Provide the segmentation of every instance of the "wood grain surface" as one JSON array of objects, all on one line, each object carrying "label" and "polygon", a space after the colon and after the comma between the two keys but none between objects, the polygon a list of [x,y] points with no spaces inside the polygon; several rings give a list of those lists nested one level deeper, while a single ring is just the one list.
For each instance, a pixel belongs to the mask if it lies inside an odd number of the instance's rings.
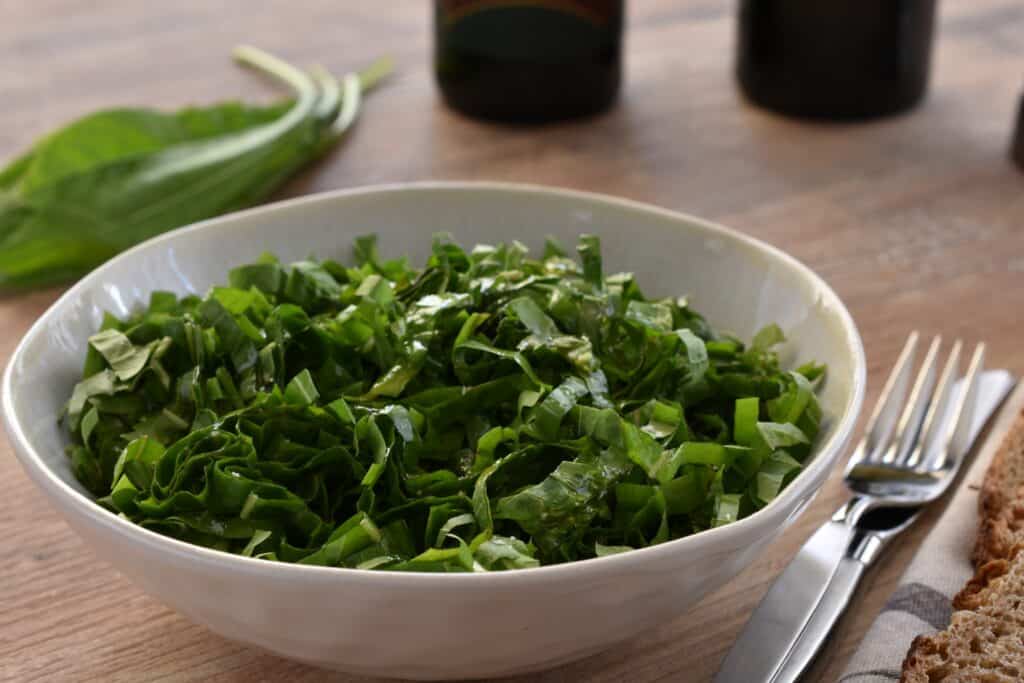
[{"label": "wood grain surface", "polygon": [[[819,272],[849,305],[863,335],[869,361],[869,406],[909,329],[989,342],[989,364],[1024,373],[1024,175],[1007,161],[1011,124],[1024,73],[1024,5],[1018,0],[949,0],[943,3],[930,94],[923,106],[905,116],[863,125],[815,125],[788,120],[751,108],[737,93],[731,71],[735,6],[724,0],[634,0],[630,2],[625,87],[617,109],[593,120],[535,128],[497,127],[461,118],[440,104],[430,75],[429,3],[422,0],[269,2],[180,0],[173,2],[0,0],[0,160],[9,158],[47,130],[93,109],[119,104],[171,107],[232,97],[270,98],[272,89],[231,65],[227,54],[235,43],[251,42],[303,63],[320,62],[336,70],[359,66],[384,53],[395,56],[399,74],[367,100],[364,117],[343,147],[287,187],[281,197],[370,183],[439,178],[525,181],[611,193],[705,216],[784,248]],[[283,660],[221,639],[166,609],[94,557],[27,481],[4,439],[0,442],[0,679],[12,681],[358,681]],[[772,578],[845,495],[836,474],[804,516],[748,570],[675,621],[598,656],[533,677],[537,681],[706,681]],[[834,681],[927,529],[925,522],[887,555],[840,626],[809,679]],[[0,362],[5,364],[19,338],[60,292],[53,290],[0,299]]]}]

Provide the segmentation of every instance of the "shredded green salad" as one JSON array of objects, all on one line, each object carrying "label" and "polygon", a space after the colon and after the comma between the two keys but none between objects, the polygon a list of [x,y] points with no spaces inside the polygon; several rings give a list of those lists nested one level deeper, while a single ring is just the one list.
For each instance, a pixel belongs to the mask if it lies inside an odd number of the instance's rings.
[{"label": "shredded green salad", "polygon": [[527,568],[617,553],[680,538],[745,517],[771,501],[800,470],[818,433],[821,411],[814,392],[826,369],[813,362],[785,372],[772,348],[785,339],[775,324],[762,329],[749,344],[714,329],[682,299],[647,299],[632,273],[605,274],[597,237],[581,236],[575,260],[552,240],[537,260],[518,242],[465,250],[442,235],[422,270],[404,260],[381,260],[373,236],[355,240],[355,268],[329,260],[282,264],[271,254],[229,271],[227,285],[214,287],[203,297],[154,291],[145,310],[123,321],[109,314],[89,343],[83,374],[66,407],[73,471],[101,505],[141,526],[184,541],[246,556],[303,564],[390,570],[462,572]]}]

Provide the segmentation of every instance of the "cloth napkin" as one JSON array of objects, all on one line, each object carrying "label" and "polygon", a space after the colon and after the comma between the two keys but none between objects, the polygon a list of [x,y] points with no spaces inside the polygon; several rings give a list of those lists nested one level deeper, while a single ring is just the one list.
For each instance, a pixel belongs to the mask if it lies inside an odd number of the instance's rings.
[{"label": "cloth napkin", "polygon": [[970,558],[979,524],[978,511],[978,494],[988,466],[1009,428],[1024,408],[1024,385],[1017,387],[1000,411],[986,440],[975,452],[975,459],[939,520],[923,542],[900,580],[899,585],[873,623],[838,683],[889,683],[900,680],[903,659],[916,635],[932,633],[947,628],[952,614],[951,600],[975,573]]}]

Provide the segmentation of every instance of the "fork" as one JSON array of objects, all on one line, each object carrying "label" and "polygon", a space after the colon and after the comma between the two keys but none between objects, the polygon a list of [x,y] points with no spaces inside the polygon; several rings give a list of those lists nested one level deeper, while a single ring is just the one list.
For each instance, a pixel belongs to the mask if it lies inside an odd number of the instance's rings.
[{"label": "fork", "polygon": [[[1007,372],[982,373],[985,344],[976,345],[962,379],[957,379],[964,344],[955,341],[942,370],[938,373],[940,337],[933,338],[911,386],[919,334],[911,333],[885,385],[867,425],[864,436],[851,457],[843,478],[853,496],[804,545],[799,553],[775,581],[727,655],[714,681],[718,683],[794,681],[806,670],[850,600],[863,575],[890,542],[914,522],[923,508],[943,495],[955,479],[977,433],[1013,384]],[[979,397],[980,381],[987,382],[992,390]]]}]

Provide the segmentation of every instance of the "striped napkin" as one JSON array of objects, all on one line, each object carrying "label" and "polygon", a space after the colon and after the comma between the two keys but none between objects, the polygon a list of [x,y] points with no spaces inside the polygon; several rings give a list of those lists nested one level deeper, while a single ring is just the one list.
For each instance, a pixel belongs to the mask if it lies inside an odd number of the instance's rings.
[{"label": "striped napkin", "polygon": [[975,459],[939,520],[923,542],[900,580],[899,585],[873,623],[860,646],[853,656],[839,683],[889,683],[900,680],[902,663],[913,640],[917,635],[935,632],[947,628],[952,614],[951,600],[974,574],[970,558],[978,528],[978,494],[989,463],[1011,425],[1024,409],[1024,383],[1011,395],[999,413],[985,442],[976,450]]}]

